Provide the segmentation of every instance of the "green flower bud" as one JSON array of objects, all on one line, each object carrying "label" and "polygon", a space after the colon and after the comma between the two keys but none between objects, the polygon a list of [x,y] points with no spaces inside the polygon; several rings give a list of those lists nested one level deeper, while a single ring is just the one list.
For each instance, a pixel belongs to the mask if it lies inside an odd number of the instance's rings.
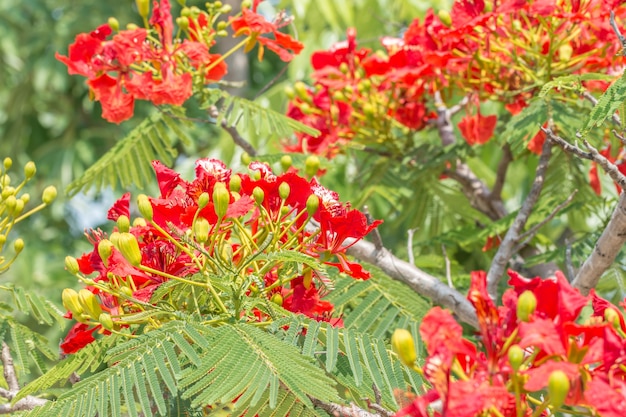
[{"label": "green flower bud", "polygon": [[50,204],[56,199],[57,195],[57,191],[56,187],[52,186],[49,186],[44,189],[42,196],[42,200],[44,204],[48,205]]},{"label": "green flower bud", "polygon": [[226,37],[228,36],[228,32],[225,30],[220,30],[216,32],[216,36],[221,37]]},{"label": "green flower bud", "polygon": [[203,217],[198,217],[193,224],[193,230],[196,241],[200,243],[204,243],[208,241],[210,226],[208,220]]},{"label": "green flower bud", "polygon": [[126,25],[126,29],[129,30],[134,30],[139,28],[139,26],[133,23],[129,23]]},{"label": "green flower bud", "polygon": [[293,160],[292,162],[292,157],[289,155],[283,155],[280,160],[280,164],[283,171],[284,172],[285,172],[292,166]]},{"label": "green flower bud", "polygon": [[392,349],[399,357],[402,363],[408,366],[412,366],[417,359],[413,337],[409,331],[405,329],[396,329],[393,334],[391,340]]},{"label": "green flower bud", "polygon": [[3,187],[8,187],[11,182],[11,177],[7,174],[6,173],[0,177],[0,186]]},{"label": "green flower bud", "polygon": [[286,200],[290,194],[290,187],[288,183],[284,182],[282,182],[279,186],[278,190],[280,198],[284,200]]},{"label": "green flower bud", "polygon": [[251,159],[250,155],[246,152],[243,152],[241,155],[240,160],[243,165],[248,166],[252,160]]},{"label": "green flower bud", "polygon": [[12,211],[13,216],[19,216],[22,212],[25,206],[24,201],[20,199],[16,199],[15,206],[13,209],[13,213]]},{"label": "green flower bud", "polygon": [[258,186],[254,188],[253,193],[253,197],[257,204],[261,205],[264,199],[264,191]]},{"label": "green flower bud", "polygon": [[242,180],[240,176],[237,174],[235,174],[231,176],[229,184],[229,189],[233,192],[239,192],[241,188],[241,184]]},{"label": "green flower bud", "polygon": [[108,21],[107,22],[110,28],[115,32],[119,31],[119,21],[114,17],[109,17]]},{"label": "green flower bud", "polygon": [[349,67],[347,63],[346,62],[342,62],[340,65],[339,69],[343,74],[347,74],[349,71]]},{"label": "green flower bud", "polygon": [[220,13],[225,14],[227,14],[231,12],[232,10],[232,6],[228,4],[225,5],[220,8]]},{"label": "green flower bud", "polygon": [[129,298],[132,298],[133,296],[133,292],[131,288],[127,287],[120,287],[120,292],[124,295]]},{"label": "green flower bud", "polygon": [[24,249],[25,244],[23,239],[19,238],[15,240],[13,245],[15,253],[18,254]]},{"label": "green flower bud", "polygon": [[570,382],[568,377],[564,372],[560,370],[556,370],[551,373],[549,378],[548,385],[548,392],[551,405],[555,408],[559,408],[564,402],[569,392],[570,388]]},{"label": "green flower bud", "polygon": [[315,155],[310,155],[306,158],[305,165],[305,173],[308,178],[312,177],[316,175],[318,171],[320,166],[320,162],[319,158]]},{"label": "green flower bud", "polygon": [[243,2],[242,0],[241,7],[244,8],[250,8],[252,4],[251,0],[244,0]]},{"label": "green flower bud", "polygon": [[438,15],[439,18],[442,23],[447,27],[451,27],[452,23],[450,12],[442,9],[443,10],[439,10]]},{"label": "green flower bud", "polygon": [[20,198],[26,206],[30,200],[30,195],[27,193],[20,195]]},{"label": "green flower bud", "polygon": [[569,61],[572,57],[573,53],[573,49],[571,45],[569,43],[565,44],[564,44],[559,47],[559,59],[562,61]]},{"label": "green flower bud", "polygon": [[78,293],[74,290],[70,288],[65,288],[62,293],[62,303],[66,310],[70,311],[75,319],[81,316],[83,312],[83,308],[81,306],[79,301],[79,297]]},{"label": "green flower bud", "polygon": [[16,192],[15,188],[11,186],[5,186],[2,191],[1,195],[2,199],[8,199],[9,196],[15,196]]},{"label": "green flower bud", "polygon": [[114,246],[118,248],[119,244],[121,233],[119,232],[113,232],[109,237],[109,239]]},{"label": "green flower bud", "polygon": [[297,81],[294,85],[294,89],[299,98],[303,99],[304,100],[308,100],[309,95],[308,90],[306,86],[306,84],[301,81]]},{"label": "green flower bud", "polygon": [[4,203],[8,210],[12,213],[14,210],[16,206],[17,202],[17,198],[13,195],[9,195],[3,200],[5,200]]},{"label": "green flower bud", "polygon": [[223,5],[224,4],[220,1],[215,1],[213,4],[214,7],[217,8],[221,8]]},{"label": "green flower bud", "polygon": [[36,173],[36,166],[34,162],[30,161],[25,165],[24,170],[24,174],[26,178],[27,179],[31,179]]},{"label": "green flower bud", "polygon": [[219,31],[226,30],[228,24],[224,21],[219,21],[216,26],[216,29]]},{"label": "green flower bud", "polygon": [[525,322],[529,321],[530,316],[534,313],[537,305],[537,300],[535,295],[531,291],[527,290],[520,295],[518,299],[517,310],[517,316],[519,320]]},{"label": "green flower bud", "polygon": [[9,170],[12,166],[12,159],[10,157],[6,157],[3,161],[3,165],[5,169],[5,170]]},{"label": "green flower bud", "polygon": [[117,220],[117,224],[119,232],[129,232],[130,228],[130,221],[127,215],[120,215]]},{"label": "green flower bud", "polygon": [[508,356],[511,366],[514,371],[518,371],[524,359],[524,352],[522,348],[518,345],[514,345],[509,348],[508,352]]},{"label": "green flower bud", "polygon": [[186,17],[187,17],[191,16],[191,12],[190,8],[186,7],[183,7],[181,11],[181,16]]},{"label": "green flower bud", "polygon": [[230,201],[230,194],[225,184],[221,182],[217,182],[214,186],[212,197],[216,215],[221,219],[221,218],[225,217],[227,212]]},{"label": "green flower bud", "polygon": [[145,194],[140,194],[137,198],[138,208],[141,215],[148,221],[152,221],[153,217],[153,208],[149,199]]},{"label": "green flower bud", "polygon": [[0,235],[0,252],[1,252],[3,247],[6,242],[7,238],[6,235]]},{"label": "green flower bud", "polygon": [[271,298],[271,302],[272,302],[280,306],[284,305],[283,304],[283,298],[281,294],[279,293],[274,293]]},{"label": "green flower bud", "polygon": [[149,0],[136,0],[136,4],[139,15],[143,18],[147,18],[149,14],[150,10],[150,4]]},{"label": "green flower bud", "polygon": [[619,314],[612,308],[607,308],[604,313],[604,316],[607,322],[611,324],[614,327],[618,327],[620,324]]},{"label": "green flower bud", "polygon": [[283,91],[284,91],[284,93],[287,97],[287,98],[291,100],[294,99],[295,95],[295,91],[293,87],[289,86],[286,86]]},{"label": "green flower bud", "polygon": [[99,323],[102,324],[103,328],[107,330],[113,330],[114,328],[114,323],[110,314],[104,312],[99,315],[98,320]]},{"label": "green flower bud", "polygon": [[102,310],[98,297],[90,291],[86,289],[81,289],[78,293],[78,300],[84,312],[88,315],[94,320],[98,320]]},{"label": "green flower bud", "polygon": [[176,17],[176,23],[179,27],[180,29],[184,31],[188,30],[189,26],[189,20],[185,17],[180,16],[182,17]]},{"label": "green flower bud", "polygon": [[320,201],[319,197],[315,194],[311,194],[308,198],[306,202],[306,206],[307,212],[311,217],[315,215],[316,214],[319,207]]},{"label": "green flower bud", "polygon": [[209,195],[207,192],[203,192],[198,198],[198,207],[200,210],[207,206],[207,205],[209,201]]},{"label": "green flower bud", "polygon": [[77,259],[71,256],[66,256],[65,261],[65,269],[71,273],[72,274],[76,274],[80,272],[79,265]]},{"label": "green flower bud", "polygon": [[131,265],[136,266],[140,266],[142,259],[142,255],[139,246],[138,242],[135,236],[130,233],[120,233],[119,240],[117,245],[117,249],[121,252],[124,257]]},{"label": "green flower bud", "polygon": [[97,247],[98,253],[105,266],[108,266],[108,259],[112,253],[113,247],[114,247],[113,243],[109,240],[108,239],[104,239],[99,242]]},{"label": "green flower bud", "polygon": [[147,226],[146,220],[142,218],[138,217],[133,221],[133,227],[143,227]]}]

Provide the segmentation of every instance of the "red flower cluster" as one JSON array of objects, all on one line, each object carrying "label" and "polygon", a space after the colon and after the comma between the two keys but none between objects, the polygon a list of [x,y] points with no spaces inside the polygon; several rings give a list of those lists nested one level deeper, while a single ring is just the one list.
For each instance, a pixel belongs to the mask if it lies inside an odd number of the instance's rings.
[{"label": "red flower cluster", "polygon": [[[486,273],[474,272],[468,297],[476,309],[480,330],[476,344],[462,337],[462,328],[447,310],[435,308],[426,315],[419,331],[429,352],[423,370],[432,388],[409,406],[399,412],[398,416],[450,416],[467,417],[481,415],[515,416],[546,415],[547,408],[577,415],[583,409],[604,417],[622,417],[626,409],[626,374],[622,364],[626,358],[626,323],[621,311],[593,293],[586,298],[573,288],[559,271],[554,279],[525,279],[510,270],[510,289],[504,293],[502,307],[495,307],[486,290]],[[590,318],[580,320],[583,307],[591,305],[593,311]],[[432,407],[438,399],[441,407]]]},{"label": "red flower cluster", "polygon": [[[299,134],[297,145],[288,145],[288,149],[332,156],[353,139],[366,147],[381,143],[390,151],[406,149],[391,132],[394,127],[416,130],[424,128],[431,112],[427,108],[436,92],[445,98],[460,94],[472,94],[475,99],[471,104],[475,109],[460,122],[459,128],[464,138],[472,145],[485,143],[493,136],[496,120],[496,115],[482,116],[478,108],[480,100],[490,99],[505,103],[508,110],[515,115],[524,108],[529,97],[546,83],[559,76],[587,72],[613,73],[615,56],[619,48],[609,24],[609,14],[613,10],[619,18],[626,16],[626,9],[619,0],[606,1],[602,0],[509,0],[503,1],[455,0],[451,12],[429,10],[423,20],[414,20],[401,38],[382,38],[383,53],[357,48],[354,30],[348,30],[348,40],[335,45],[328,51],[317,52],[312,57],[314,89],[297,88],[287,111],[290,116],[320,130],[323,134],[317,138]],[[537,138],[532,149],[537,150]]]},{"label": "red flower cluster", "polygon": [[[174,38],[174,28],[169,0],[154,1],[152,14],[147,28],[130,27],[124,30],[118,30],[118,22],[103,25],[91,33],[79,34],[69,49],[68,57],[56,54],[57,59],[67,65],[69,74],[77,74],[88,78],[87,82],[94,98],[102,103],[103,117],[110,122],[119,123],[133,116],[135,100],[147,100],[156,105],[166,104],[180,106],[193,94],[193,79],[200,79],[208,83],[220,80],[228,71],[222,55],[209,53],[217,35],[226,36],[225,29],[217,31],[212,28],[222,10],[216,10],[212,3],[207,3],[210,12],[184,8],[176,22],[187,39]],[[256,7],[260,0],[255,0],[253,10],[244,8],[241,17],[231,19],[230,23],[236,32],[248,36],[248,44],[252,45],[257,41],[278,53],[281,59],[289,61],[293,56],[285,49],[290,49],[295,55],[301,51],[302,45],[289,36],[278,31],[280,25],[266,21],[256,13]],[[273,33],[275,40],[258,37],[264,33]]]},{"label": "red flower cluster", "polygon": [[[274,174],[268,165],[258,162],[249,164],[250,174],[235,174],[220,161],[213,159],[199,159],[196,164],[196,177],[191,183],[157,161],[153,163],[161,195],[153,198],[140,196],[138,200],[139,211],[145,217],[136,219],[130,227],[130,194],[125,195],[109,210],[108,219],[117,221],[118,227],[108,238],[103,232],[94,231],[89,235],[95,249],[78,259],[75,272],[88,284],[87,290],[97,296],[99,307],[93,305],[93,299],[84,289],[80,301],[74,296],[64,296],[64,303],[73,317],[79,321],[70,332],[62,345],[64,352],[73,353],[94,340],[92,333],[96,328],[109,331],[140,323],[129,318],[135,313],[148,309],[158,303],[153,294],[165,281],[180,280],[191,285],[204,285],[214,277],[232,273],[234,279],[229,285],[241,286],[239,294],[273,301],[289,311],[337,324],[341,321],[332,317],[333,305],[321,299],[321,288],[327,288],[327,278],[321,270],[306,262],[295,268],[292,261],[272,258],[271,253],[299,252],[309,255],[355,278],[368,279],[369,273],[346,258],[345,251],[350,244],[359,240],[380,223],[368,224],[364,214],[340,202],[336,193],[323,187],[314,179],[307,181],[292,168],[280,175]],[[200,313],[209,316],[221,314],[243,315],[251,320],[265,320],[269,317],[256,307],[251,311],[229,311],[229,295],[216,292],[212,302],[204,303]],[[95,279],[83,278],[96,273]],[[169,306],[177,300],[168,299]]]}]

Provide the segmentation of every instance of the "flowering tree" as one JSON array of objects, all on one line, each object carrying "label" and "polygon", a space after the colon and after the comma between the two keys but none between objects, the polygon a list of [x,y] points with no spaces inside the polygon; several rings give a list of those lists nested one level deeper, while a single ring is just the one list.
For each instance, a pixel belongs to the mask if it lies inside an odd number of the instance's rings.
[{"label": "flowering tree", "polygon": [[[104,120],[117,124],[133,118],[136,101],[151,102],[155,110],[66,190],[70,195],[94,187],[158,184],[154,193],[124,193],[106,214],[113,226],[85,232],[91,251],[66,257],[64,265],[80,286],[62,291],[63,313],[46,300],[12,287],[2,288],[13,293],[16,307],[51,325],[54,317],[71,325],[59,347],[61,358],[49,370],[41,355],[56,360],[42,336],[4,315],[2,359],[6,388],[0,388],[0,413],[24,412],[28,415],[255,415],[506,416],[579,415],[622,416],[626,410],[625,360],[626,322],[620,309],[594,290],[603,274],[614,264],[626,239],[622,118],[626,96],[621,52],[626,42],[620,31],[626,12],[620,1],[512,0],[503,2],[456,0],[450,10],[430,11],[410,24],[399,38],[383,37],[379,51],[359,47],[356,30],[349,28],[345,40],[311,55],[311,84],[299,81],[286,89],[287,115],[226,93],[220,80],[227,74],[226,56],[256,48],[258,61],[271,52],[288,64],[305,46],[285,31],[291,20],[284,11],[269,21],[259,10],[259,0],[243,2],[240,13],[218,0],[201,8],[184,5],[175,19],[169,0],[136,0],[142,27],[130,22],[124,29],[114,17],[90,33],[78,34],[65,55],[56,55],[72,75],[84,76],[92,99],[100,103]],[[230,168],[218,158],[196,156],[193,179],[169,167],[177,153],[175,142],[191,143],[187,128],[195,123],[220,125],[243,151],[241,168]],[[0,250],[14,224],[52,202],[57,190],[46,189],[41,205],[23,215],[29,196],[10,183],[8,158],[0,175]],[[274,131],[280,151],[261,155],[241,131],[249,123]],[[583,212],[611,203],[613,212],[598,233],[586,233],[575,225]],[[361,187],[349,193],[357,210],[328,185],[340,170]],[[416,247],[423,259],[441,251],[442,266],[417,268]],[[214,46],[226,35],[242,39],[232,50],[219,54]],[[392,253],[401,251],[394,233],[410,230],[405,259]],[[560,244],[552,231],[585,234],[581,239]],[[23,386],[18,381],[28,373],[32,359],[41,374]],[[14,262],[0,257],[0,273]],[[34,165],[25,166],[26,181],[34,175]],[[25,244],[18,238],[13,244],[16,256]],[[524,169],[528,160],[536,166],[532,176]],[[203,118],[186,116],[200,107]],[[470,277],[466,295],[460,278]],[[518,191],[520,174],[526,191]]]}]

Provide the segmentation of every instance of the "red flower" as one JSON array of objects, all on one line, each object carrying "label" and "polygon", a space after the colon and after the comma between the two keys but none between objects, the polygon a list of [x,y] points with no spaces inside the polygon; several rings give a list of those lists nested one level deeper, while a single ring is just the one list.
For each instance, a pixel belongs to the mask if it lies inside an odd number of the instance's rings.
[{"label": "red flower", "polygon": [[76,323],[70,330],[60,345],[60,347],[64,354],[72,354],[77,352],[81,349],[95,340],[93,333],[96,329],[96,327],[89,329],[89,325],[82,323]]},{"label": "red flower", "polygon": [[497,121],[497,116],[495,115],[483,116],[478,110],[477,114],[472,116],[468,115],[465,116],[458,125],[458,127],[463,137],[469,145],[483,144],[489,141],[493,135]]}]

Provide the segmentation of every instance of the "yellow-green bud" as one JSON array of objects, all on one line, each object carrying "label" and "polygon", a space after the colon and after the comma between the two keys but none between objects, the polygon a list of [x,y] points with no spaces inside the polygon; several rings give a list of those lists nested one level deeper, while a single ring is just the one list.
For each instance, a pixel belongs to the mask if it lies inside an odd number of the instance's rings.
[{"label": "yellow-green bud", "polygon": [[144,194],[140,194],[137,199],[138,207],[140,213],[147,221],[151,221],[153,218],[153,208],[151,203],[148,197]]},{"label": "yellow-green bud", "polygon": [[227,212],[230,201],[230,194],[226,186],[223,182],[217,182],[214,186],[212,197],[213,202],[216,215],[221,219],[221,218],[225,217]]},{"label": "yellow-green bud", "polygon": [[130,228],[130,221],[127,215],[120,215],[117,220],[117,224],[119,232],[129,232]]},{"label": "yellow-green bud", "polygon": [[272,302],[280,306],[284,305],[283,304],[283,298],[281,294],[279,293],[274,293],[271,298],[271,302]]},{"label": "yellow-green bud", "polygon": [[203,192],[198,198],[198,207],[200,210],[206,207],[209,201],[209,195],[207,192]]},{"label": "yellow-green bud", "polygon": [[34,162],[30,161],[28,162],[27,162],[24,168],[24,174],[26,178],[27,179],[31,179],[36,173],[36,166]]},{"label": "yellow-green bud", "polygon": [[531,291],[527,290],[520,295],[518,299],[517,310],[517,316],[519,320],[525,322],[529,321],[530,316],[534,313],[537,305],[537,300],[535,295]]},{"label": "yellow-green bud", "polygon": [[118,247],[121,234],[120,232],[113,232],[109,237],[110,242],[116,247]]},{"label": "yellow-green bud", "polygon": [[241,7],[244,8],[250,8],[252,4],[253,3],[249,0],[244,0],[243,2],[242,0]]},{"label": "yellow-green bud", "polygon": [[132,298],[133,296],[133,292],[131,288],[124,286],[125,287],[120,287],[120,292],[124,295],[129,298]]},{"label": "yellow-green bud", "polygon": [[232,192],[239,192],[241,188],[241,184],[242,180],[240,176],[237,174],[235,174],[230,177],[229,188]]},{"label": "yellow-green bud", "polygon": [[452,25],[452,21],[451,16],[449,11],[443,9],[438,11],[438,16],[440,20],[446,27],[450,27]]},{"label": "yellow-green bud", "polygon": [[301,81],[297,81],[294,85],[294,90],[298,97],[304,100],[308,100],[309,96],[308,90],[305,83]]},{"label": "yellow-green bud", "polygon": [[319,207],[320,201],[319,197],[315,194],[311,194],[308,198],[306,202],[306,206],[307,212],[311,218],[316,213]]},{"label": "yellow-green bud", "polygon": [[293,160],[292,162],[292,157],[289,155],[283,155],[280,160],[280,164],[283,171],[284,172],[285,172],[292,166]]},{"label": "yellow-green bud", "polygon": [[3,187],[8,187],[11,182],[11,177],[7,174],[6,173],[0,177],[0,186]]},{"label": "yellow-green bud", "polygon": [[129,263],[134,266],[140,266],[142,259],[142,255],[139,246],[138,242],[135,236],[130,233],[120,233],[119,240],[117,246],[118,249]]},{"label": "yellow-green bud", "polygon": [[554,408],[559,408],[564,402],[569,392],[570,388],[570,382],[568,377],[563,371],[559,370],[554,370],[550,375],[548,383],[548,391],[550,403]]},{"label": "yellow-green bud", "polygon": [[139,15],[144,18],[147,18],[149,14],[150,8],[150,4],[149,0],[136,0],[136,4]]},{"label": "yellow-green bud", "polygon": [[14,250],[18,255],[24,248],[25,244],[23,239],[19,238],[15,240],[13,246],[14,246]]},{"label": "yellow-green bud", "polygon": [[319,169],[320,165],[320,158],[315,155],[310,155],[306,158],[305,165],[305,172],[306,176],[311,177],[315,176],[317,173]]},{"label": "yellow-green bud", "polygon": [[6,235],[0,235],[0,252],[1,252],[3,247],[6,242],[7,238]]},{"label": "yellow-green bud", "polygon": [[564,44],[559,47],[559,59],[562,61],[569,61],[572,57],[573,53],[573,49],[571,45],[569,43],[565,44]]},{"label": "yellow-green bud", "polygon": [[76,274],[80,272],[79,265],[77,259],[71,256],[66,256],[65,261],[65,268],[72,274]]},{"label": "yellow-green bud", "polygon": [[290,187],[288,183],[284,182],[282,182],[279,186],[278,190],[280,198],[284,200],[286,200],[288,197],[290,193]]},{"label": "yellow-green bud", "polygon": [[391,343],[393,351],[398,355],[402,363],[408,366],[413,366],[415,361],[417,360],[417,355],[415,350],[415,346],[413,338],[410,332],[405,329],[396,329],[391,338]]},{"label": "yellow-green bud", "polygon": [[113,330],[114,328],[114,323],[110,314],[104,312],[99,315],[98,320],[99,323],[102,324],[103,328],[107,330]]},{"label": "yellow-green bud", "polygon": [[522,348],[518,345],[514,345],[509,348],[508,355],[509,361],[511,366],[514,371],[518,371],[524,359],[524,352]]},{"label": "yellow-green bud", "polygon": [[217,31],[226,30],[228,24],[224,21],[219,21],[216,26]]},{"label": "yellow-green bud", "polygon": [[44,189],[42,196],[42,200],[44,204],[48,205],[50,204],[56,199],[57,195],[57,191],[56,187],[52,186],[49,186]]},{"label": "yellow-green bud", "polygon": [[84,312],[88,315],[94,320],[98,320],[102,310],[98,297],[90,291],[86,289],[81,289],[78,293],[78,300]]},{"label": "yellow-green bud", "polygon": [[74,290],[70,288],[65,288],[62,293],[62,303],[66,310],[70,311],[75,319],[78,319],[83,312],[83,309],[80,304],[79,299],[79,294]]},{"label": "yellow-green bud", "polygon": [[24,204],[28,204],[28,203],[30,200],[30,195],[27,193],[25,193],[21,195],[20,198],[23,202]]},{"label": "yellow-green bud", "polygon": [[15,206],[12,213],[15,216],[17,216],[21,214],[25,206],[24,201],[20,199],[16,199]]},{"label": "yellow-green bud", "polygon": [[17,198],[13,195],[9,195],[6,197],[3,196],[5,200],[5,205],[11,213],[13,212],[16,206],[17,202]]},{"label": "yellow-green bud", "polygon": [[200,243],[204,243],[208,241],[210,226],[208,220],[203,217],[198,217],[193,224],[193,228],[195,240]]},{"label": "yellow-green bud", "polygon": [[187,17],[191,16],[191,12],[190,8],[186,7],[183,7],[181,11],[181,16],[186,17]]},{"label": "yellow-green bud", "polygon": [[133,23],[129,23],[126,25],[126,29],[129,30],[134,30],[139,28],[139,26]]},{"label": "yellow-green bud", "polygon": [[108,266],[108,259],[112,253],[113,247],[114,247],[113,243],[109,240],[108,239],[104,239],[99,242],[97,247],[98,253],[105,266]]},{"label": "yellow-green bud", "polygon": [[10,157],[6,157],[3,161],[3,165],[5,169],[6,170],[10,169],[12,165],[12,159]]},{"label": "yellow-green bud", "polygon": [[142,218],[138,217],[133,221],[133,226],[136,227],[143,227],[147,226],[146,220]]},{"label": "yellow-green bud", "polygon": [[288,97],[287,98],[291,100],[295,97],[295,91],[293,87],[291,86],[285,86],[283,92],[284,90],[284,94]]},{"label": "yellow-green bud", "polygon": [[216,36],[221,37],[226,37],[228,36],[228,32],[225,30],[220,30],[216,32]]},{"label": "yellow-green bud", "polygon": [[246,152],[243,152],[241,155],[240,160],[243,165],[248,166],[252,160],[251,159],[250,155]]},{"label": "yellow-green bud", "polygon": [[232,10],[232,6],[228,4],[225,5],[220,8],[220,13],[225,14],[227,14],[231,12]]},{"label": "yellow-green bud", "polygon": [[224,4],[220,1],[215,1],[213,4],[214,7],[217,8],[221,8],[223,5]]},{"label": "yellow-green bud", "polygon": [[612,308],[607,308],[604,313],[604,316],[607,322],[611,324],[614,327],[618,327],[620,324],[619,314]]},{"label": "yellow-green bud", "polygon": [[264,199],[264,191],[259,187],[255,187],[253,191],[253,197],[257,204],[261,205]]},{"label": "yellow-green bud", "polygon": [[112,31],[117,32],[119,29],[119,21],[114,17],[109,17],[108,21],[107,22]]},{"label": "yellow-green bud", "polygon": [[180,16],[182,17],[176,17],[176,23],[179,27],[180,29],[184,31],[188,30],[189,26],[189,20],[185,17]]}]

